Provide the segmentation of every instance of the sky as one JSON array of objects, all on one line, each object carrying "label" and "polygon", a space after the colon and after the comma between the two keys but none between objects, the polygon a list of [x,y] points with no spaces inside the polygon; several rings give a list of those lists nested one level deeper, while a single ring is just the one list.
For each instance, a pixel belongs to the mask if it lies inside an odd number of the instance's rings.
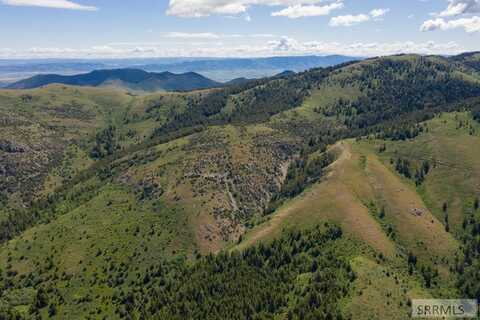
[{"label": "sky", "polygon": [[456,54],[462,52],[480,50],[480,0],[234,0],[0,0],[0,58],[107,58],[164,57],[244,57],[340,54],[354,56],[374,56],[404,53],[437,54]]}]

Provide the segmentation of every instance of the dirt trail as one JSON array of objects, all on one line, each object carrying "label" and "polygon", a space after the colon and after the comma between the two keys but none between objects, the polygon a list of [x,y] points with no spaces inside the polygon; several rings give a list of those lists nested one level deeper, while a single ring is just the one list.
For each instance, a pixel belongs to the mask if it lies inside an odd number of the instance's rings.
[{"label": "dirt trail", "polygon": [[[266,239],[279,233],[285,224],[301,224],[310,225],[327,220],[337,222],[348,233],[364,241],[380,252],[387,256],[393,256],[395,252],[395,246],[383,232],[378,224],[371,216],[368,210],[358,198],[356,190],[352,190],[350,180],[358,178],[358,156],[353,154],[349,142],[339,142],[331,149],[339,154],[337,160],[329,167],[330,171],[324,181],[315,185],[308,191],[288,203],[283,207],[268,221],[254,229],[246,238],[239,248],[245,248],[262,239]],[[355,184],[360,183],[355,180]]]}]

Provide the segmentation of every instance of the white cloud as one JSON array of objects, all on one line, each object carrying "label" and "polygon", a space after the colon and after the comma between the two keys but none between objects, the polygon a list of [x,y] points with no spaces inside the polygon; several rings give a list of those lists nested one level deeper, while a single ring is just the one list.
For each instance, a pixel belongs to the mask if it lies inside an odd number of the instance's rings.
[{"label": "white cloud", "polygon": [[335,53],[356,56],[379,56],[405,53],[428,54],[456,54],[464,51],[456,42],[441,43],[436,43],[432,41],[421,43],[413,42],[409,41],[405,42],[397,42],[377,43],[379,42],[368,43],[358,42],[350,44],[345,44],[317,42],[313,41],[314,42],[305,43],[305,46],[314,52],[318,52]]},{"label": "white cloud", "polygon": [[449,4],[445,10],[439,13],[431,14],[437,18],[425,21],[421,26],[420,30],[425,32],[428,31],[441,30],[443,31],[457,29],[463,29],[465,32],[470,33],[480,32],[480,16],[471,16],[474,14],[480,13],[480,0],[447,0]]},{"label": "white cloud", "polygon": [[464,29],[468,33],[480,32],[480,17],[475,16],[470,18],[463,18],[452,20],[447,21],[442,18],[438,18],[431,20],[425,21],[421,26],[420,30],[425,32],[428,31],[441,30],[443,31],[457,29]]},{"label": "white cloud", "polygon": [[353,56],[379,56],[404,53],[433,54],[455,54],[464,51],[456,42],[438,43],[431,41],[421,43],[409,41],[403,42],[388,42],[384,43],[374,42],[368,43],[358,42],[347,44],[343,44],[336,42],[332,42],[312,41],[301,43],[287,37],[285,37],[278,41],[269,43],[270,47],[275,50],[299,54],[341,54]]},{"label": "white cloud", "polygon": [[335,27],[350,27],[362,23],[367,22],[373,19],[375,21],[379,21],[391,10],[387,8],[379,8],[371,10],[369,14],[347,15],[339,16],[331,18],[329,25]]},{"label": "white cloud", "polygon": [[342,8],[344,6],[342,2],[333,3],[326,5],[322,6],[318,5],[298,5],[290,6],[282,10],[278,11],[272,13],[272,16],[282,16],[294,19],[297,18],[304,17],[323,16],[328,15],[334,10]]},{"label": "white cloud", "polygon": [[313,9],[318,10],[318,8],[313,8],[312,6],[322,3],[327,3],[334,4],[343,2],[343,0],[170,0],[167,12],[168,15],[183,17],[203,17],[213,15],[225,15],[225,16],[242,14],[247,12],[248,8],[255,5],[262,6],[281,6],[289,8],[296,7],[310,7]]},{"label": "white cloud", "polygon": [[291,38],[285,36],[280,39],[281,40],[269,41],[268,45],[272,51],[279,52],[288,52],[297,50],[300,48],[300,44],[295,40]]},{"label": "white cloud", "polygon": [[458,16],[464,14],[471,14],[480,13],[480,0],[448,0],[449,3],[447,8],[445,10],[438,14],[438,16],[443,17],[449,17]]},{"label": "white cloud", "polygon": [[369,16],[365,14],[360,14],[358,15],[349,15],[339,16],[331,18],[330,22],[330,26],[339,27],[347,27],[355,25],[361,23],[366,22],[370,20],[370,16]]},{"label": "white cloud", "polygon": [[385,8],[381,8],[377,9],[373,9],[371,12],[370,10],[370,16],[375,19],[381,18],[382,17],[386,15],[390,10],[391,9]]},{"label": "white cloud", "polygon": [[156,42],[148,43],[113,43],[86,48],[33,48],[25,50],[0,49],[0,58],[115,58],[180,57],[254,57],[300,55],[317,55],[340,54],[354,56],[377,56],[404,53],[435,54],[455,54],[466,51],[455,42],[440,43],[432,42],[417,43],[413,42],[392,42],[380,43],[376,42],[368,43],[361,42],[349,43],[314,41],[301,42],[289,37],[282,37],[278,39],[266,42],[262,39],[246,38],[244,42],[228,44],[220,42],[201,42],[191,41],[187,44],[176,45],[175,43]]},{"label": "white cloud", "polygon": [[165,37],[169,38],[180,39],[218,39],[221,37],[217,34],[213,33],[194,33],[174,32],[170,32],[165,34]]},{"label": "white cloud", "polygon": [[428,31],[432,31],[440,29],[445,29],[447,23],[444,19],[440,18],[438,18],[436,19],[428,20],[424,22],[420,28],[420,30],[424,32]]},{"label": "white cloud", "polygon": [[26,6],[41,7],[63,9],[76,10],[91,11],[95,11],[99,8],[92,6],[87,6],[79,4],[66,0],[0,0],[3,4],[13,6]]}]

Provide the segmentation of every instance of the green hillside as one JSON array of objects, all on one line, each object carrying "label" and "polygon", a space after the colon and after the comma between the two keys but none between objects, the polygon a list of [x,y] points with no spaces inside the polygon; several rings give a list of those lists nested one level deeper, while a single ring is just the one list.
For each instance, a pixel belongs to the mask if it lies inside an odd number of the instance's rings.
[{"label": "green hillside", "polygon": [[407,55],[373,59],[271,79],[249,81],[218,89],[136,96],[115,90],[56,85],[33,90],[0,90],[0,227],[0,315],[5,318],[108,319],[406,319],[410,313],[410,299],[418,298],[479,297],[479,179],[480,105],[480,79],[470,56],[449,58]]}]

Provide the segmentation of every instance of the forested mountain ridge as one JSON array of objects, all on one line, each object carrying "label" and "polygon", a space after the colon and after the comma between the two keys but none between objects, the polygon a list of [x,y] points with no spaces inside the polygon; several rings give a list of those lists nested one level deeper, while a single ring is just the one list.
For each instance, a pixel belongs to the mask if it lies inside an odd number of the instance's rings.
[{"label": "forested mountain ridge", "polygon": [[[480,79],[465,59],[403,55],[373,59],[278,77],[241,82],[231,86],[201,91],[135,96],[103,88],[84,88],[55,85],[35,90],[0,90],[0,161],[2,198],[0,267],[2,271],[1,304],[5,317],[76,318],[223,318],[227,313],[248,318],[265,317],[294,318],[339,316],[355,319],[385,318],[405,319],[410,298],[431,296],[448,297],[450,292],[478,297],[478,287],[473,280],[478,258],[478,208],[475,204],[479,191],[474,181],[480,168],[474,147],[479,140]],[[454,178],[457,167],[471,171],[472,180]],[[187,284],[185,274],[196,280]],[[443,186],[453,186],[455,193]]]},{"label": "forested mountain ridge", "polygon": [[480,70],[480,52],[468,52],[470,53],[465,53],[460,55],[449,58],[450,61],[452,61],[460,63],[478,71]]}]

